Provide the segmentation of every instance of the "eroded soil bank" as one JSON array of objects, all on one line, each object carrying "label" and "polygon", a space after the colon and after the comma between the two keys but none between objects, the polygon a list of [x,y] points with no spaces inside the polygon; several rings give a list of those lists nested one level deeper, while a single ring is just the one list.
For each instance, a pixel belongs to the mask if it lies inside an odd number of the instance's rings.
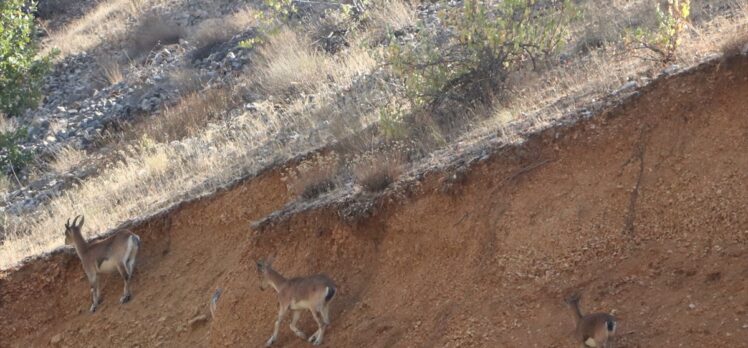
[{"label": "eroded soil bank", "polygon": [[[290,199],[277,171],[270,171],[231,190],[186,206],[135,228],[143,239],[143,250],[133,286],[134,301],[121,307],[117,302],[123,284],[116,276],[105,281],[104,303],[96,314],[88,314],[89,292],[78,259],[64,253],[25,266],[0,279],[0,346],[16,347],[56,345],[110,347],[261,346],[270,334],[277,309],[273,292],[259,290],[253,259],[276,253],[276,267],[288,276],[323,271],[339,282],[340,290],[332,311],[333,323],[324,340],[327,347],[409,347],[504,346],[571,347],[572,316],[561,299],[575,288],[583,291],[582,309],[613,311],[620,319],[618,347],[662,347],[744,346],[748,340],[748,85],[748,62],[739,58],[702,67],[690,73],[660,81],[623,106],[570,127],[544,131],[519,147],[501,149],[489,159],[474,165],[463,180],[449,190],[442,190],[444,173],[429,175],[406,197],[382,204],[375,215],[354,225],[343,223],[333,209],[320,208],[296,215],[259,233],[249,230],[250,223],[277,209]],[[214,320],[188,322],[207,312],[207,301],[216,287],[224,289]],[[284,323],[277,346],[307,347],[290,332]],[[315,327],[307,314],[300,325],[309,334]]]}]

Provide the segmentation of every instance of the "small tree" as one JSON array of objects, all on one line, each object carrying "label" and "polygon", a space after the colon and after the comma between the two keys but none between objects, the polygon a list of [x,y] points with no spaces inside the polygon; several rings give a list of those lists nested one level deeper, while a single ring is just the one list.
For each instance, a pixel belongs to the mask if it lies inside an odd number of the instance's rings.
[{"label": "small tree", "polygon": [[24,140],[25,140],[28,134],[25,128],[17,128],[19,129],[9,131],[5,133],[0,133],[0,176],[11,174],[15,174],[24,169],[32,158],[31,152],[20,147],[19,143]]},{"label": "small tree", "polygon": [[394,73],[404,81],[406,95],[415,108],[437,107],[446,99],[454,99],[469,104],[474,101],[491,102],[493,92],[500,88],[509,72],[525,62],[536,64],[539,59],[555,52],[564,44],[567,33],[567,25],[576,13],[570,1],[549,1],[542,4],[535,0],[464,0],[462,8],[452,8],[445,2],[440,16],[446,28],[444,32],[428,28],[419,22],[417,40],[405,44],[393,39],[385,51],[385,58]]},{"label": "small tree", "polygon": [[51,56],[36,58],[37,48],[33,40],[35,31],[32,13],[35,9],[37,2],[33,1],[27,7],[24,0],[2,0],[0,4],[0,110],[10,115],[17,115],[27,108],[36,106],[41,97],[41,89],[42,79],[50,67]]},{"label": "small tree", "polygon": [[655,55],[656,59],[666,64],[675,61],[677,57],[677,50],[681,42],[681,35],[688,23],[688,19],[690,15],[690,0],[667,0],[667,10],[663,11],[659,3],[656,8],[657,26],[656,30],[650,30],[640,27],[630,30],[626,34],[627,40],[637,46],[636,48],[642,48],[647,50]]}]

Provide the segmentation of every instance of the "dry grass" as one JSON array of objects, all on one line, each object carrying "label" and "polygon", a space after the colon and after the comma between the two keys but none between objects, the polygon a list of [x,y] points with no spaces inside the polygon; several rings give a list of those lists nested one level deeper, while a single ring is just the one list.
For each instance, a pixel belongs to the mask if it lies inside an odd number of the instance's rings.
[{"label": "dry grass", "polygon": [[19,124],[17,119],[15,118],[9,118],[5,115],[1,113],[0,114],[0,133],[6,133],[11,132],[17,129],[18,125]]},{"label": "dry grass", "polygon": [[99,68],[100,79],[107,84],[110,85],[116,84],[124,80],[124,78],[121,67],[117,61],[113,59],[97,59],[97,64]]},{"label": "dry grass", "polygon": [[192,55],[193,59],[203,59],[209,56],[215,49],[219,45],[227,41],[237,34],[249,29],[252,26],[256,24],[256,15],[253,9],[246,8],[235,13],[225,18],[214,18],[205,20],[198,25],[189,36],[187,40],[194,43],[196,48]]},{"label": "dry grass", "polygon": [[383,191],[396,181],[403,171],[403,161],[400,155],[392,155],[367,153],[359,156],[353,160],[351,166],[355,181],[365,190],[369,192],[379,192]]},{"label": "dry grass", "polygon": [[146,54],[159,47],[164,45],[168,45],[178,43],[180,38],[184,36],[184,30],[173,22],[168,18],[162,15],[156,14],[148,14],[141,18],[137,26],[130,35],[130,46],[128,50],[130,56],[138,56]]},{"label": "dry grass", "polygon": [[182,96],[199,90],[203,88],[206,80],[205,76],[201,75],[200,70],[188,67],[184,67],[169,73],[169,83],[176,88]]},{"label": "dry grass", "polygon": [[332,190],[339,185],[339,178],[337,177],[339,169],[339,157],[333,153],[329,155],[317,155],[300,163],[293,169],[286,172],[283,178],[287,185],[289,191],[296,196],[305,199],[312,199]]},{"label": "dry grass", "polygon": [[740,33],[736,33],[729,39],[724,42],[721,46],[721,51],[725,57],[730,57],[742,54],[746,54],[748,51],[748,33],[744,32]]},{"label": "dry grass", "polygon": [[388,31],[397,31],[415,25],[417,19],[415,15],[415,10],[410,4],[400,0],[384,0],[376,3],[370,11],[370,16],[372,23],[372,32],[378,35],[382,35]]},{"label": "dry grass", "polygon": [[[257,172],[269,165],[325,145],[334,139],[350,138],[378,119],[377,115],[361,106],[361,98],[348,104],[335,103],[335,96],[347,93],[357,75],[371,72],[377,63],[360,47],[361,40],[378,27],[373,23],[370,32],[347,38],[351,47],[332,56],[315,51],[307,38],[286,28],[258,49],[260,56],[250,73],[236,83],[264,92],[269,99],[255,102],[257,110],[234,117],[223,117],[226,107],[206,108],[207,112],[184,115],[201,104],[214,104],[192,94],[165,114],[172,112],[173,120],[151,128],[161,134],[163,143],[144,143],[122,155],[125,159],[56,198],[33,215],[0,217],[9,239],[0,247],[0,269],[10,267],[26,256],[38,254],[61,245],[59,228],[66,218],[83,212],[91,222],[89,234],[103,232],[124,220],[150,214],[173,203],[214,189],[238,177]],[[479,146],[497,132],[502,141],[521,141],[511,123],[530,120],[532,129],[546,127],[561,114],[614,91],[629,80],[644,81],[641,76],[656,75],[662,67],[621,52],[594,49],[580,57],[576,56],[563,65],[540,73],[519,73],[510,81],[514,86],[508,99],[501,108],[484,115],[484,121],[470,124],[470,131],[456,138],[461,147]],[[685,35],[679,53],[681,65],[688,65],[725,48],[729,37],[724,33],[745,32],[746,15],[738,15],[731,18],[711,18],[696,30]],[[377,192],[385,189],[400,176],[404,166],[403,160],[369,153],[358,157],[350,167],[356,182],[366,191]],[[311,166],[307,177],[301,175],[289,182],[289,189],[303,197],[312,197],[330,187],[325,178],[335,177],[333,170],[323,166]],[[380,8],[391,15],[373,14],[373,22],[385,23],[377,28],[409,26],[414,20],[407,7],[394,6]],[[423,159],[419,166],[437,165],[440,151],[448,151],[453,144],[446,143],[434,150],[437,154]],[[98,41],[109,40],[112,32],[107,30]],[[357,97],[381,88],[377,87],[365,92],[355,91]],[[291,90],[301,91],[293,98],[286,98]],[[128,9],[110,9],[110,13],[122,11],[126,16]],[[204,117],[216,110],[221,117]],[[125,4],[124,0],[115,1],[106,4]],[[167,141],[178,137],[187,137],[179,141]],[[76,43],[75,49],[89,45]],[[102,12],[104,2],[96,9]]]},{"label": "dry grass", "polygon": [[130,16],[128,0],[113,0],[101,2],[89,13],[57,31],[49,33],[49,38],[44,42],[43,54],[49,53],[54,47],[60,50],[60,58],[86,51],[96,47],[105,42],[115,42],[125,34],[127,28],[126,19]]},{"label": "dry grass", "polygon": [[210,90],[191,93],[184,97],[173,107],[166,107],[161,114],[151,117],[136,125],[133,134],[138,137],[144,134],[157,142],[166,142],[180,139],[197,134],[211,121],[215,121],[226,111],[237,105],[228,88],[215,88]]},{"label": "dry grass", "polygon": [[53,171],[59,174],[64,174],[69,172],[80,164],[87,157],[85,151],[77,149],[73,147],[69,146],[65,146],[60,149],[56,152],[54,160],[49,164]]},{"label": "dry grass", "polygon": [[0,174],[0,200],[4,200],[6,194],[12,191],[14,187],[13,183],[7,176]]},{"label": "dry grass", "polygon": [[270,41],[259,49],[262,60],[257,69],[252,75],[251,80],[257,84],[261,91],[270,95],[282,96],[291,91],[301,92],[306,94],[323,93],[333,85],[339,89],[348,88],[354,76],[370,71],[376,62],[365,49],[355,47],[342,52],[335,57],[329,56],[313,49],[311,44],[306,36],[300,35],[289,29],[285,29],[271,37]]},{"label": "dry grass", "polygon": [[145,12],[146,6],[146,0],[128,0],[128,8],[129,12],[132,16],[136,17],[140,15]]},{"label": "dry grass", "polygon": [[[146,137],[129,150],[119,153],[123,160],[101,170],[98,176],[90,178],[54,199],[34,213],[29,215],[0,217],[7,239],[0,247],[0,269],[10,268],[26,257],[50,251],[62,245],[60,227],[68,217],[85,213],[88,228],[87,235],[94,236],[116,226],[124,220],[148,215],[177,202],[215,189],[237,178],[255,173],[278,161],[284,161],[322,146],[333,137],[330,127],[321,124],[306,114],[311,110],[318,110],[320,106],[306,105],[293,112],[278,112],[272,103],[257,103],[259,111],[245,114],[201,128],[195,136],[178,141],[156,143]],[[281,135],[290,133],[298,135],[279,142]],[[358,132],[361,128],[351,128],[348,135]],[[361,127],[369,125],[361,122]]]}]

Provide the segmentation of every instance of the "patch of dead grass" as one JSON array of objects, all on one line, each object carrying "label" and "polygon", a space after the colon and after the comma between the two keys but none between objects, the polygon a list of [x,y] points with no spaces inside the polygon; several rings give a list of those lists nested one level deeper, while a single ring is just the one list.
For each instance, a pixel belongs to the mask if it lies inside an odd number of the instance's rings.
[{"label": "patch of dead grass", "polygon": [[69,173],[73,169],[75,168],[87,157],[85,151],[69,146],[61,147],[55,154],[55,157],[53,161],[49,163],[49,165],[53,171],[59,174]]},{"label": "patch of dead grass", "polygon": [[376,3],[370,11],[370,16],[374,32],[380,35],[384,35],[388,31],[397,31],[415,25],[417,19],[415,10],[410,4],[400,0],[384,0]]},{"label": "patch of dead grass", "polygon": [[97,63],[100,76],[100,80],[107,85],[113,85],[118,83],[124,80],[124,76],[120,65],[115,59],[109,58],[111,59],[97,59]]},{"label": "patch of dead grass", "polygon": [[258,50],[262,60],[256,70],[250,78],[259,88],[263,92],[269,95],[282,96],[292,92],[299,92],[307,94],[322,93],[330,89],[332,84],[337,89],[343,89],[350,85],[354,76],[370,71],[375,64],[374,60],[365,49],[356,47],[345,50],[335,57],[330,56],[314,49],[306,36],[286,28],[271,37],[269,41]]},{"label": "patch of dead grass", "polygon": [[100,45],[104,42],[115,42],[125,34],[127,28],[126,21],[130,14],[128,9],[127,0],[100,1],[95,8],[83,16],[58,30],[48,33],[49,37],[45,42],[41,54],[48,54],[54,48],[59,49],[61,58],[89,50]]},{"label": "patch of dead grass", "polygon": [[365,190],[369,192],[379,192],[383,191],[396,181],[403,171],[403,161],[401,156],[391,154],[371,153],[367,153],[357,156],[352,162],[351,167],[355,181],[358,184]]},{"label": "patch of dead grass", "polygon": [[184,36],[184,30],[165,16],[153,13],[142,16],[137,26],[130,35],[130,46],[128,50],[130,56],[134,57],[144,55],[161,46],[178,43],[180,38]]},{"label": "patch of dead grass", "polygon": [[305,199],[312,199],[332,190],[339,185],[338,173],[339,169],[339,159],[336,154],[332,153],[328,155],[317,155],[300,163],[292,169],[286,172],[283,179],[286,183],[288,190],[296,196]]},{"label": "patch of dead grass", "polygon": [[184,97],[174,106],[164,108],[162,114],[151,117],[135,126],[134,134],[138,136],[144,134],[158,142],[165,142],[185,138],[199,133],[207,124],[220,118],[222,114],[236,105],[236,99],[228,88],[223,87],[190,93]]},{"label": "patch of dead grass", "polygon": [[255,11],[249,8],[245,8],[227,17],[207,19],[200,23],[192,32],[189,36],[188,40],[194,43],[196,48],[192,55],[192,59],[203,59],[209,56],[221,44],[227,41],[237,34],[249,29],[256,24],[256,15]]}]

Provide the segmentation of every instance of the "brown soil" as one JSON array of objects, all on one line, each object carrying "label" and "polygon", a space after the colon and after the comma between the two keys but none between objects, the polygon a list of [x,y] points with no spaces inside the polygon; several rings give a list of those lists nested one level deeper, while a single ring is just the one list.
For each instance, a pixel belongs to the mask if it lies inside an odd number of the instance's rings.
[{"label": "brown soil", "polygon": [[[458,188],[443,193],[441,175],[428,175],[408,197],[382,204],[375,215],[353,226],[341,222],[335,210],[323,208],[301,213],[256,235],[248,225],[291,200],[276,170],[208,199],[196,202],[135,229],[144,241],[130,304],[118,305],[122,281],[113,275],[105,284],[104,303],[96,314],[88,314],[89,290],[75,255],[58,254],[5,275],[0,282],[0,346],[123,346],[128,347],[261,346],[270,335],[277,308],[273,292],[259,290],[252,259],[274,253],[278,269],[291,276],[325,271],[341,286],[332,309],[333,323],[326,336],[324,347],[411,347],[502,346],[573,347],[571,315],[561,299],[573,290],[583,291],[582,309],[614,312],[620,319],[617,347],[662,347],[747,346],[748,339],[748,120],[748,61],[736,59],[655,83],[639,97],[612,111],[564,129],[548,129],[519,147],[502,149],[489,159],[474,165]],[[216,287],[224,288],[215,319],[189,324],[189,320],[206,313],[208,300]],[[277,346],[307,347],[291,333],[285,321]],[[315,326],[306,313],[301,327],[310,334]]]}]

